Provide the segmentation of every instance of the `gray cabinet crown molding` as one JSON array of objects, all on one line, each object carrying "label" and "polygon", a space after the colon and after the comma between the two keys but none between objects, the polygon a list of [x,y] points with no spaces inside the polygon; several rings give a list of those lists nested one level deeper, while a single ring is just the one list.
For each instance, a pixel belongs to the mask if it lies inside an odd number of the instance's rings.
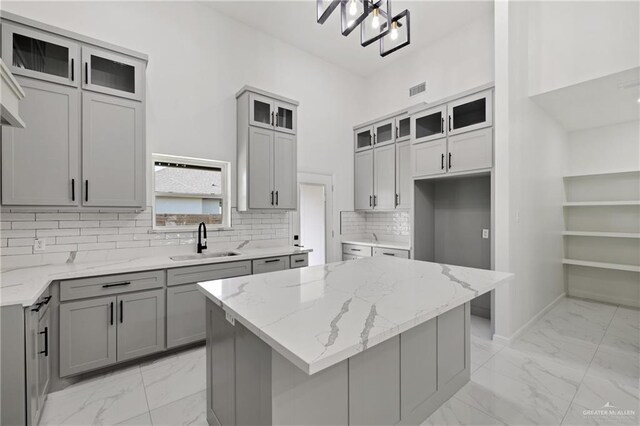
[{"label": "gray cabinet crown molding", "polygon": [[246,92],[250,92],[270,98],[297,106],[299,106],[299,102],[295,100],[266,91],[249,85],[245,85],[235,94],[235,98],[238,99]]}]

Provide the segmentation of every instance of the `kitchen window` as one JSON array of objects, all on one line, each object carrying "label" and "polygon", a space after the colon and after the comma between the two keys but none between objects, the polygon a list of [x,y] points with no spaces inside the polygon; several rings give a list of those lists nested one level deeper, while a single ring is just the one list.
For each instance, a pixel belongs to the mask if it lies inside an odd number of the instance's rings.
[{"label": "kitchen window", "polygon": [[200,222],[204,222],[209,229],[222,229],[231,227],[230,186],[230,163],[222,161],[176,156],[153,154],[153,183],[154,187],[153,226],[154,230],[170,231],[175,230],[195,230]]}]

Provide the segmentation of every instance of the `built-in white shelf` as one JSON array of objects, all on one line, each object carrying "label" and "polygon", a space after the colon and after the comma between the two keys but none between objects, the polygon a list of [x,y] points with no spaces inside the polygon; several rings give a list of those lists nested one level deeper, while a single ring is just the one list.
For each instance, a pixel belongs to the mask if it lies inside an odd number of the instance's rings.
[{"label": "built-in white shelf", "polygon": [[568,179],[586,177],[602,177],[610,175],[629,174],[634,174],[632,173],[640,174],[640,170],[616,170],[614,171],[610,171],[590,173],[571,174],[564,176],[564,179]]},{"label": "built-in white shelf", "polygon": [[632,200],[627,200],[625,201],[596,201],[574,202],[567,202],[563,203],[563,207],[578,207],[601,206],[640,206],[640,201]]},{"label": "built-in white shelf", "polygon": [[615,270],[635,272],[640,272],[640,266],[600,262],[582,260],[568,259],[563,259],[563,264],[605,269],[610,269]]},{"label": "built-in white shelf", "polygon": [[568,236],[595,237],[614,238],[619,238],[640,239],[640,233],[635,233],[613,232],[602,232],[580,231],[564,231],[561,235]]}]

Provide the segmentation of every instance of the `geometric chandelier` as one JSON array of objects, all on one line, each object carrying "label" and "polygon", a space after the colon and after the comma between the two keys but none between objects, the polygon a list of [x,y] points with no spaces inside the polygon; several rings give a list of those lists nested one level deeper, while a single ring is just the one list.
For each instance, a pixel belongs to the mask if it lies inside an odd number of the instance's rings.
[{"label": "geometric chandelier", "polygon": [[316,0],[317,6],[317,22],[323,24],[337,7],[340,6],[341,28],[342,35],[347,36],[359,26],[360,30],[360,44],[365,47],[379,40],[380,56],[384,57],[410,44],[410,13],[407,9],[396,15],[392,15],[391,0]]}]

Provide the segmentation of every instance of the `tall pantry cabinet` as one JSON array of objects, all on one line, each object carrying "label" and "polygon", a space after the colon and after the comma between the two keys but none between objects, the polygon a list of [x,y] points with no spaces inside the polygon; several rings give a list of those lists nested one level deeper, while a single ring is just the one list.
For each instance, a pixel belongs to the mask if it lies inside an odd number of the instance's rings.
[{"label": "tall pantry cabinet", "polygon": [[145,86],[146,55],[121,48],[3,12],[1,57],[27,94],[19,106],[20,115],[26,124],[24,129],[2,127],[2,204],[16,206],[117,207],[141,208],[146,206]]}]

